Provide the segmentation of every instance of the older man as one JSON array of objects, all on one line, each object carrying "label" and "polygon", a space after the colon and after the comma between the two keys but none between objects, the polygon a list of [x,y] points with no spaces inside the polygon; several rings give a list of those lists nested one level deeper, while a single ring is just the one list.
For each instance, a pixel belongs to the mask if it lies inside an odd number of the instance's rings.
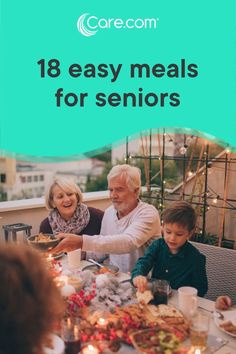
[{"label": "older man", "polygon": [[144,254],[146,243],[152,241],[153,237],[161,236],[160,220],[158,212],[153,206],[139,200],[139,196],[141,185],[141,174],[138,168],[126,164],[114,166],[111,170],[107,177],[111,200],[113,205],[107,208],[103,218],[100,235],[89,236],[85,235],[80,236],[71,234],[65,234],[61,233],[57,236],[63,239],[55,249],[55,252],[67,251],[71,251],[77,248],[82,248],[83,251],[90,251],[110,254],[110,262],[119,267],[121,271],[126,272],[131,271],[135,264],[138,258]]}]

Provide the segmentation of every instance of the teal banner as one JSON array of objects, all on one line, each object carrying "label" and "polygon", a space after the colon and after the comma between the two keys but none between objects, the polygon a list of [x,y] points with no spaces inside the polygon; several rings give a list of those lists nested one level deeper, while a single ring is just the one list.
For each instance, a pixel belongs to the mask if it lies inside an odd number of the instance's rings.
[{"label": "teal banner", "polygon": [[151,128],[179,129],[212,138],[236,150],[236,93],[235,0],[205,0],[191,1],[187,0],[113,1],[94,1],[71,0],[67,1],[43,0],[41,2],[1,0],[1,60],[0,153],[13,156],[53,159],[65,159],[98,150],[123,138]]}]

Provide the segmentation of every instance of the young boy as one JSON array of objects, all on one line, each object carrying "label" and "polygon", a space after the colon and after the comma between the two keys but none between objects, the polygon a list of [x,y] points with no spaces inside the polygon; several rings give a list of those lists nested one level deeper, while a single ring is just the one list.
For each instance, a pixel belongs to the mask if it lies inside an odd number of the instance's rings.
[{"label": "young boy", "polygon": [[204,296],[208,290],[208,286],[205,263],[206,265],[206,257],[198,251],[188,240],[194,232],[196,223],[196,215],[194,210],[190,204],[184,201],[179,201],[174,203],[164,211],[162,215],[163,225],[163,231],[164,237],[154,241],[147,249],[144,256],[138,259],[132,273],[132,280],[134,285],[142,292],[147,288],[147,274],[152,270],[151,278],[162,279],[169,281],[171,288],[176,289],[183,286],[191,286],[197,288],[199,296]]}]

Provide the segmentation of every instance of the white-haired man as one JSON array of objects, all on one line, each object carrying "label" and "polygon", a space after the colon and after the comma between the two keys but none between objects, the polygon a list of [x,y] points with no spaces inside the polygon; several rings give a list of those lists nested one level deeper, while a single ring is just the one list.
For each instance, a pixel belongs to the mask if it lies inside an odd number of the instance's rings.
[{"label": "white-haired man", "polygon": [[81,247],[83,251],[90,251],[110,254],[110,263],[118,266],[121,271],[126,272],[131,271],[139,257],[143,255],[147,242],[161,235],[160,220],[158,211],[153,206],[139,200],[139,196],[141,185],[141,175],[140,170],[136,167],[125,164],[114,166],[107,176],[112,205],[106,209],[102,222],[100,235],[89,236],[85,235],[80,236],[71,234],[65,234],[61,233],[57,236],[63,239],[55,249],[55,252],[70,251]]}]

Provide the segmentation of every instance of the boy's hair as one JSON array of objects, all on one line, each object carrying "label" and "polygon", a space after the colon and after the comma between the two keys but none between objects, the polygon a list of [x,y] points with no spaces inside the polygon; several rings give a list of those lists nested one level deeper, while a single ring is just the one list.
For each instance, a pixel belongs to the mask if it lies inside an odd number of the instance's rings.
[{"label": "boy's hair", "polygon": [[177,223],[183,226],[188,228],[189,232],[195,229],[196,223],[196,214],[194,208],[188,202],[184,201],[178,201],[174,202],[162,212],[162,219],[164,224],[169,223],[174,224],[172,223]]}]

